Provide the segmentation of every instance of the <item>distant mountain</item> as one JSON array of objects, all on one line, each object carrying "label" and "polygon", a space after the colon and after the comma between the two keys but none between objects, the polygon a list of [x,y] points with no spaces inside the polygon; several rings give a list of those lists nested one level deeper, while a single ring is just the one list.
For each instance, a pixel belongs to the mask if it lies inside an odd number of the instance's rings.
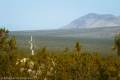
[{"label": "distant mountain", "polygon": [[90,13],[77,19],[73,21],[69,24],[64,26],[64,27],[61,28],[64,29],[72,29],[85,28],[89,28],[104,27],[109,27],[114,26],[112,27],[116,26],[120,26],[120,16],[115,16],[111,14],[102,14]]}]

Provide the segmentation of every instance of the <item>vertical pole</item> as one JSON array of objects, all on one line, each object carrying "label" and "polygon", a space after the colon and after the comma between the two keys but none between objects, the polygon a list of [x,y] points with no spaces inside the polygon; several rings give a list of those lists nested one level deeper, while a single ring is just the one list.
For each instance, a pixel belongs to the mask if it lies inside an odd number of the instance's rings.
[{"label": "vertical pole", "polygon": [[32,42],[33,38],[32,40],[32,36],[31,34],[30,46],[31,54],[34,55],[33,44]]}]

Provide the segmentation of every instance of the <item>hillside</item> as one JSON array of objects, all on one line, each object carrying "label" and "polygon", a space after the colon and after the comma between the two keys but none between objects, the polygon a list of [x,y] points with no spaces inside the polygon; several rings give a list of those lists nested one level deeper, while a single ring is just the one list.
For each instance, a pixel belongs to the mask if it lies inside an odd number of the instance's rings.
[{"label": "hillside", "polygon": [[[49,30],[41,31],[43,30],[33,31],[21,31],[11,32],[11,35],[15,35],[17,39],[18,45],[20,47],[25,49],[29,49],[29,45],[28,42],[30,39],[30,35],[34,36],[33,37],[33,41],[35,46],[35,48],[39,48],[46,47],[51,50],[63,50],[65,47],[72,48],[74,47],[74,43],[77,41],[79,41],[85,50],[86,48],[91,51],[96,51],[97,53],[97,51],[102,53],[111,52],[111,49],[113,45],[113,41],[115,34],[119,32],[120,31],[120,27],[102,27],[100,28],[84,29],[78,29],[62,30]],[[106,49],[103,48],[106,47]]]},{"label": "hillside", "polygon": [[102,14],[90,13],[86,15],[79,18],[75,20],[74,20],[67,25],[63,26],[62,29],[74,29],[85,28],[89,28],[104,27],[109,27],[120,26],[120,17],[118,16],[117,16],[110,14]]}]

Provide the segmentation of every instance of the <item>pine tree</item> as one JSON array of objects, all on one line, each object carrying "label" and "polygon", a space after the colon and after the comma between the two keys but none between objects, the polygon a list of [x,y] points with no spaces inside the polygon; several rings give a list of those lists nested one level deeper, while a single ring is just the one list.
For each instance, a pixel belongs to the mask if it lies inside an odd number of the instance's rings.
[{"label": "pine tree", "polygon": [[78,54],[79,54],[81,50],[81,46],[79,42],[76,42],[75,47],[76,50]]},{"label": "pine tree", "polygon": [[9,42],[10,51],[11,50],[17,49],[16,48],[16,40],[15,36],[11,38]]},{"label": "pine tree", "polygon": [[117,51],[117,53],[120,57],[120,33],[116,35],[114,41],[114,46],[115,44],[114,49],[118,50]]},{"label": "pine tree", "polygon": [[4,28],[1,28],[0,31],[0,50],[8,50],[9,48],[9,43],[8,45],[9,41],[8,35],[9,31]]},{"label": "pine tree", "polygon": [[16,40],[15,36],[10,39],[9,36],[9,31],[7,29],[3,28],[1,28],[0,31],[0,50],[7,51],[12,50],[16,48]]},{"label": "pine tree", "polygon": [[66,53],[70,50],[69,49],[67,46],[64,50],[64,53]]},{"label": "pine tree", "polygon": [[43,47],[41,51],[41,53],[46,53],[47,49],[46,47]]}]

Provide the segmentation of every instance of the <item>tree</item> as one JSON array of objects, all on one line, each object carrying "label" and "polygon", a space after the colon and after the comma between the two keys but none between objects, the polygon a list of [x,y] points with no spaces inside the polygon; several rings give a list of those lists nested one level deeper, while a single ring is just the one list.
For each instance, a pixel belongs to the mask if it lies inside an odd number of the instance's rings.
[{"label": "tree", "polygon": [[78,54],[79,54],[81,50],[81,46],[79,42],[76,42],[75,47],[76,50]]},{"label": "tree", "polygon": [[9,31],[4,28],[1,28],[0,31],[0,50],[8,50],[9,48],[9,43],[8,45],[9,41],[8,35]]},{"label": "tree", "polygon": [[9,42],[10,51],[11,50],[17,49],[16,48],[16,40],[15,36],[11,38]]},{"label": "tree", "polygon": [[114,39],[114,49],[117,50],[117,53],[120,57],[120,33],[116,35]]},{"label": "tree", "polygon": [[4,28],[0,28],[0,38],[8,36],[9,31],[8,30]]},{"label": "tree", "polygon": [[12,50],[16,48],[16,40],[15,36],[11,38],[9,36],[9,31],[8,30],[4,28],[0,28],[0,50],[7,51]]},{"label": "tree", "polygon": [[46,47],[43,47],[41,51],[41,53],[46,53],[47,49]]},{"label": "tree", "polygon": [[70,49],[66,47],[64,50],[64,53],[67,53],[69,50]]}]

